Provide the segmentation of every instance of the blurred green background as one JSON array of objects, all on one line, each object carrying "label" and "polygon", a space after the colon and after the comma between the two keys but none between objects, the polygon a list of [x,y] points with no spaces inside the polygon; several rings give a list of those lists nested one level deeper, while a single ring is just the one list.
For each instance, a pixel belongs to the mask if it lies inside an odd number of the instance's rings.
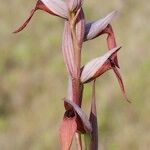
[{"label": "blurred green background", "polygon": [[[21,24],[28,15],[31,9],[34,5],[36,1],[14,0],[0,0],[0,90],[0,150],[55,150],[60,149],[58,135],[59,127],[64,111],[62,99],[66,95],[67,81],[67,74],[63,60],[61,50],[61,39],[63,28],[63,21],[40,11],[37,12],[28,26],[24,31],[18,34],[11,34],[12,31]],[[98,111],[99,133],[100,138],[99,141],[101,150],[148,150],[150,146],[150,106],[149,102],[150,94],[150,19],[150,6],[147,0],[111,0],[90,1],[84,0],[84,7],[86,19],[90,21],[98,19],[115,9],[119,11],[118,16],[114,19],[112,24],[117,37],[117,43],[123,47],[119,53],[119,60],[128,96],[131,100],[133,104],[129,104],[123,100],[117,81],[111,70],[97,80],[97,105]],[[83,49],[83,64],[91,59],[103,54],[107,48],[106,43],[106,37],[104,36],[84,44]],[[91,86],[89,83],[85,89],[83,108],[89,115],[91,92]]]}]

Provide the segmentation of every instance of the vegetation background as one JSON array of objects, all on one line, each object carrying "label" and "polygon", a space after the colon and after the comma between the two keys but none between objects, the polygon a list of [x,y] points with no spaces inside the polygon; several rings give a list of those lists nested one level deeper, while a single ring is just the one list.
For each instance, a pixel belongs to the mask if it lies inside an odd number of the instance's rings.
[{"label": "vegetation background", "polygon": [[[36,13],[29,25],[23,32],[14,35],[11,32],[23,22],[36,2],[35,0],[28,1],[24,0],[0,0],[0,90],[0,150],[55,150],[59,149],[58,133],[60,124],[64,111],[62,99],[66,94],[67,84],[67,75],[61,52],[61,40],[63,28],[63,21],[40,11]],[[111,70],[97,80],[97,103],[98,113],[99,133],[100,137],[99,141],[101,150],[148,150],[150,146],[150,106],[149,102],[150,96],[150,19],[150,7],[147,0],[110,0],[100,0],[90,1],[85,0],[83,5],[87,20],[96,20],[104,16],[108,13],[115,9],[119,11],[118,15],[112,22],[117,38],[118,45],[123,47],[119,53],[119,58],[121,69],[126,87],[127,93],[133,104],[129,104],[123,100],[117,81]],[[103,54],[107,48],[105,39],[107,38],[104,36],[84,44],[83,51],[83,64],[91,59]],[[88,114],[90,109],[90,97],[91,85],[88,84],[84,98],[84,103],[83,108]]]}]

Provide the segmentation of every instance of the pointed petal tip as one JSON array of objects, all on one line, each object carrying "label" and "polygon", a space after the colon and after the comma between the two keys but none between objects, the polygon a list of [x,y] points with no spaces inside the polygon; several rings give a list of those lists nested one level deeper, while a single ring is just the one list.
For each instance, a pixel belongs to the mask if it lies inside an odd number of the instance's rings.
[{"label": "pointed petal tip", "polygon": [[20,27],[11,33],[16,34],[20,32],[25,28],[27,24],[24,26],[24,24],[20,26]]},{"label": "pointed petal tip", "polygon": [[[118,11],[115,10],[111,12],[105,17],[109,17],[110,19],[111,20],[118,14]],[[111,21],[110,21],[110,22],[111,22]]]},{"label": "pointed petal tip", "polygon": [[83,124],[84,128],[84,129],[87,133],[91,133],[92,131],[92,127],[90,121],[89,121],[87,116],[81,108],[76,104],[74,102],[67,99],[63,99],[66,104],[67,102],[68,107],[72,107],[76,113],[77,113],[81,120]]},{"label": "pointed petal tip", "polygon": [[126,94],[126,93],[123,81],[121,75],[119,71],[116,67],[112,67],[113,70],[116,76],[119,83],[122,94],[125,99],[128,103],[132,103],[131,102],[128,98]]},{"label": "pointed petal tip", "polygon": [[121,49],[121,46],[118,46],[108,51],[106,54],[111,55],[108,57],[111,57]]},{"label": "pointed petal tip", "polygon": [[112,57],[113,54],[118,52],[122,47],[121,46],[117,46],[111,49],[107,52],[109,54],[110,53]]},{"label": "pointed petal tip", "polygon": [[115,10],[113,11],[108,14],[107,15],[105,18],[102,19],[105,19],[106,23],[108,23],[109,24],[112,20],[118,13],[119,12]]},{"label": "pointed petal tip", "polygon": [[118,13],[119,12],[115,10],[113,11],[106,15],[107,16],[102,19],[103,20],[104,18],[105,21],[105,25],[106,23],[109,24],[112,20]]},{"label": "pointed petal tip", "polygon": [[123,46],[118,46],[115,48],[113,49],[118,49],[115,51],[119,51],[122,47]]},{"label": "pointed petal tip", "polygon": [[114,10],[110,13],[114,16],[118,14],[118,11],[116,10]]},{"label": "pointed petal tip", "polygon": [[29,16],[25,21],[17,30],[13,31],[13,33],[17,33],[23,30],[28,24],[32,18],[36,10],[37,9],[32,9],[30,15]]}]

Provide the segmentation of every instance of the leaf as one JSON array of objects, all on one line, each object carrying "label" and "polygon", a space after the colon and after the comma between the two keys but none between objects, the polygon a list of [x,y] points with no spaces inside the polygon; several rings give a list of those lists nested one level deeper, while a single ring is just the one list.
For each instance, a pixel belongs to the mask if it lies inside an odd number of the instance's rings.
[{"label": "leaf", "polygon": [[90,117],[90,121],[92,126],[91,141],[91,150],[98,150],[98,132],[97,117],[96,105],[96,101],[95,86],[95,80],[93,83],[92,97],[91,110]]},{"label": "leaf", "polygon": [[91,79],[91,78],[94,79],[93,76],[94,78],[96,74],[98,71],[101,75],[101,72],[98,70],[104,69],[102,68],[103,66],[111,56],[117,52],[121,47],[117,47],[109,51],[105,54],[102,56],[94,59],[89,62],[85,65],[81,74],[81,82],[84,83],[85,83]]},{"label": "leaf", "polygon": [[[66,18],[66,16],[62,16],[62,14],[59,14],[59,11],[55,11],[58,9],[54,7],[59,7],[54,5],[54,4],[51,5],[52,7],[49,6],[48,8],[41,0],[38,0],[35,7],[33,8],[29,16],[26,20],[18,29],[13,32],[13,33],[17,33],[23,30],[27,25],[30,21],[34,14],[37,10],[42,10],[52,15],[58,16],[64,18]],[[60,2],[61,4],[61,1]]]},{"label": "leaf", "polygon": [[125,87],[124,89],[124,84],[120,73],[118,69],[116,67],[112,67],[113,70],[116,76],[118,81],[123,95],[126,100],[130,103],[131,103],[128,98],[126,94]]},{"label": "leaf", "polygon": [[72,144],[73,138],[77,129],[76,117],[69,118],[66,116],[64,116],[63,121],[60,128],[60,138],[61,150],[70,150],[70,148]]},{"label": "leaf", "polygon": [[106,28],[109,23],[110,25],[110,23],[116,14],[118,12],[114,11],[110,13],[106,16],[106,17],[94,22],[88,23],[86,24],[85,29],[85,35],[84,39],[85,41],[90,40],[94,38],[95,38],[100,35],[102,31]]},{"label": "leaf", "polygon": [[86,115],[79,106],[72,101],[65,99],[64,98],[64,102],[68,104],[69,106],[70,104],[70,108],[71,106],[76,113],[77,113],[81,120],[83,124],[84,128],[87,133],[91,133],[92,132],[92,128],[87,116]]},{"label": "leaf", "polygon": [[82,44],[84,40],[85,28],[85,19],[83,9],[82,8],[78,11],[80,11],[77,17],[76,24],[76,34],[78,39],[78,43],[81,50],[82,47]]},{"label": "leaf", "polygon": [[75,69],[74,54],[73,44],[71,36],[71,32],[69,22],[67,21],[65,21],[64,31],[63,35],[62,48],[64,60],[67,67],[67,69],[71,77],[75,76],[74,75]]}]

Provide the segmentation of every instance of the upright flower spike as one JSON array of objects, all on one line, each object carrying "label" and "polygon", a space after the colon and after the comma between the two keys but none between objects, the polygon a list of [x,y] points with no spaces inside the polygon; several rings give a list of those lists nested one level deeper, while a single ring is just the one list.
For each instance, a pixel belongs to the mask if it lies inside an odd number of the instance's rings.
[{"label": "upright flower spike", "polygon": [[52,15],[54,15],[62,18],[67,19],[68,15],[68,12],[65,2],[61,0],[38,0],[35,6],[32,10],[29,16],[26,20],[18,29],[13,32],[13,33],[17,33],[23,30],[27,25],[30,21],[34,14],[37,10],[42,10]]},{"label": "upright flower spike", "polygon": [[[81,133],[87,135],[88,142],[87,145],[90,146],[85,148],[92,150],[98,150],[98,137],[97,114],[96,109],[95,86],[95,80],[105,72],[112,68],[117,78],[123,94],[128,101],[125,91],[123,81],[118,69],[119,68],[117,56],[117,53],[120,48],[121,47],[117,47],[116,41],[113,30],[110,24],[112,20],[116,14],[116,11],[111,12],[105,17],[97,21],[85,24],[84,13],[82,7],[83,0],[38,0],[30,15],[22,26],[13,33],[19,32],[24,29],[31,19],[37,10],[42,10],[48,13],[59,17],[65,19],[65,23],[63,36],[62,49],[65,63],[67,67],[69,78],[67,99],[64,99],[65,112],[62,123],[61,122],[60,132],[61,150],[70,150],[74,135],[76,135],[77,147],[78,150],[82,150],[82,146]],[[108,52],[101,57],[96,58],[91,61],[81,68],[81,50],[83,42],[93,39],[103,34],[107,34],[107,38]],[[81,108],[82,102],[82,96],[85,83],[89,82],[94,80],[93,87],[90,117],[88,118]]]}]

